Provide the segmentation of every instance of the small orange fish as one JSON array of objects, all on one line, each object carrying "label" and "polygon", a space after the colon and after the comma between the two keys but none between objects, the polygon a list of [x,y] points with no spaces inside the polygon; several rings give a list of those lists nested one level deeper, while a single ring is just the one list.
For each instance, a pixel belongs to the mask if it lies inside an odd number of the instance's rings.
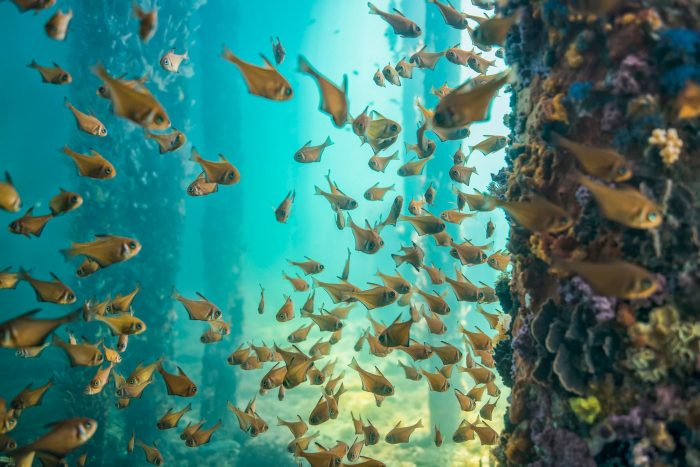
[{"label": "small orange fish", "polygon": [[376,85],[380,87],[385,87],[385,78],[380,69],[377,69],[377,70],[373,76],[373,80]]},{"label": "small orange fish", "polygon": [[21,266],[18,273],[18,279],[29,283],[34,290],[38,302],[46,302],[65,305],[75,303],[76,299],[75,293],[54,274],[50,273],[54,281],[41,281],[30,276]]},{"label": "small orange fish", "polygon": [[171,294],[172,298],[182,303],[188,314],[191,320],[212,321],[221,318],[222,314],[221,309],[197,291],[196,293],[199,298],[199,300],[188,299],[179,294],[177,290],[173,287]]},{"label": "small orange fish", "polygon": [[19,281],[19,273],[10,272],[11,267],[8,267],[0,271],[0,289],[14,289]]},{"label": "small orange fish", "polygon": [[288,220],[292,210],[293,204],[295,197],[295,190],[290,190],[278,207],[275,210],[275,217],[277,221],[284,224]]},{"label": "small orange fish", "polygon": [[54,334],[51,341],[53,345],[64,350],[69,359],[71,367],[80,366],[98,366],[102,364],[104,360],[104,356],[103,355],[96,345],[89,343],[79,343],[73,344],[62,341],[58,336]]},{"label": "small orange fish", "polygon": [[165,371],[161,363],[159,362],[157,369],[163,378],[167,389],[168,395],[174,395],[184,397],[192,397],[197,393],[198,388],[179,366],[177,367],[178,373],[176,374],[172,374]]},{"label": "small orange fish", "polygon": [[59,41],[64,41],[67,35],[68,28],[73,16],[72,10],[70,9],[65,13],[59,9],[49,19],[45,24],[44,28],[47,35],[52,39]]},{"label": "small orange fish", "polygon": [[137,439],[134,443],[143,449],[145,456],[147,462],[151,464],[156,466],[160,466],[164,464],[164,460],[163,457],[154,441],[152,446],[147,445],[142,441]]},{"label": "small orange fish", "polygon": [[363,197],[369,201],[383,201],[384,196],[388,191],[392,191],[396,188],[394,184],[386,187],[379,187],[379,181],[373,185],[373,186],[366,190]]},{"label": "small orange fish", "polygon": [[185,407],[178,411],[173,412],[173,408],[169,408],[165,415],[160,418],[156,424],[157,428],[160,430],[165,430],[169,429],[176,428],[181,418],[187,413],[191,411],[191,403]]},{"label": "small orange fish", "polygon": [[406,163],[401,166],[397,171],[397,175],[404,177],[422,175],[425,166],[432,158],[432,156],[427,158],[413,160]]},{"label": "small orange fish", "polygon": [[295,291],[299,292],[300,291],[305,291],[309,289],[309,284],[299,276],[295,278],[283,273],[283,278],[290,282],[293,287]]},{"label": "small orange fish", "polygon": [[507,35],[510,29],[520,18],[522,9],[506,17],[492,17],[481,23],[474,31],[473,36],[476,42],[488,46],[503,46]]},{"label": "small orange fish", "polygon": [[500,74],[495,78],[481,85],[467,89],[469,80],[442,98],[434,111],[433,121],[436,128],[451,129],[464,127],[471,123],[488,119],[491,103],[499,89],[510,80],[510,70]]},{"label": "small orange fish", "polygon": [[378,15],[388,23],[392,28],[394,33],[402,37],[409,38],[414,38],[418,37],[422,34],[422,30],[417,24],[406,17],[405,15],[395,8],[393,9],[395,13],[389,13],[381,10],[368,1],[369,13],[373,15]]},{"label": "small orange fish", "polygon": [[655,293],[660,287],[658,280],[654,274],[640,266],[629,262],[618,260],[599,263],[553,259],[552,265],[555,269],[580,276],[588,283],[597,295],[615,297],[626,299],[640,299],[647,298]]},{"label": "small orange fish", "polygon": [[78,256],[84,256],[93,260],[99,264],[102,269],[116,263],[123,262],[133,258],[141,251],[141,244],[136,240],[131,238],[108,235],[95,235],[96,239],[92,242],[80,243],[72,243],[71,248],[60,251],[67,258]]},{"label": "small orange fish", "polygon": [[216,183],[222,185],[231,185],[240,181],[240,174],[237,168],[231,163],[221,154],[219,154],[219,161],[209,161],[202,158],[194,146],[191,153],[191,160],[201,165],[202,168],[206,176],[207,181],[211,183]]},{"label": "small orange fish", "polygon": [[400,421],[395,425],[393,429],[389,431],[385,437],[385,441],[390,444],[398,444],[405,443],[409,442],[411,434],[418,428],[422,428],[423,427],[421,418],[415,424],[407,427],[400,427],[402,422]]},{"label": "small orange fish", "polygon": [[188,186],[187,191],[188,195],[195,197],[204,196],[217,192],[218,192],[218,184],[214,182],[208,182],[204,171]]},{"label": "small orange fish", "polygon": [[301,163],[307,163],[320,162],[325,149],[334,144],[329,135],[321,145],[311,146],[311,140],[310,140],[294,154],[294,161]]},{"label": "small orange fish", "polygon": [[292,265],[298,267],[304,271],[305,275],[309,275],[316,274],[320,273],[324,271],[324,265],[306,256],[306,261],[300,262],[290,260],[286,260]]},{"label": "small orange fish", "polygon": [[505,201],[494,198],[490,198],[496,206],[503,208],[518,224],[527,229],[536,232],[541,232],[558,233],[569,229],[574,223],[573,219],[565,210],[541,196],[532,194],[530,201]]},{"label": "small orange fish", "polygon": [[314,78],[318,85],[321,96],[320,110],[330,116],[335,126],[340,128],[346,124],[348,120],[348,112],[349,106],[347,96],[347,75],[344,75],[342,89],[332,83],[326,78],[311,66],[307,59],[300,55],[298,59],[298,67],[300,72],[307,74]]},{"label": "small orange fish", "polygon": [[416,65],[413,64],[406,61],[405,57],[395,64],[395,69],[399,76],[404,78],[411,79],[412,77],[412,70]]},{"label": "small orange fish", "polygon": [[397,267],[404,263],[408,263],[414,267],[416,271],[420,271],[421,265],[422,265],[425,254],[422,248],[413,242],[411,246],[401,246],[402,255],[396,254],[392,254],[392,258],[394,261]]},{"label": "small orange fish", "polygon": [[76,193],[67,191],[61,188],[59,194],[52,198],[49,204],[51,212],[54,216],[65,214],[78,208],[83,204],[83,197]]},{"label": "small orange fish", "polygon": [[156,134],[151,132],[145,131],[145,136],[156,141],[159,147],[159,153],[162,154],[175,151],[182,147],[187,141],[187,139],[184,133],[174,128],[172,128],[170,132],[162,134]]},{"label": "small orange fish", "polygon": [[5,172],[5,181],[0,181],[0,209],[10,212],[18,212],[21,208],[22,205],[20,197],[8,172]]},{"label": "small orange fish", "polygon": [[378,368],[376,367],[378,374],[373,374],[361,368],[354,357],[353,357],[349,366],[359,374],[362,382],[362,389],[365,391],[382,396],[392,396],[394,393],[394,387],[386,378]]},{"label": "small orange fish", "polygon": [[74,115],[78,128],[82,131],[89,134],[100,137],[104,137],[107,136],[107,129],[95,116],[81,112],[76,108],[66,99],[65,102],[65,106],[69,108]]},{"label": "small orange fish", "polygon": [[393,85],[397,86],[401,86],[400,77],[394,67],[389,62],[382,70],[382,74],[387,81]]},{"label": "small orange fish", "polygon": [[453,6],[449,0],[445,3],[443,3],[438,0],[428,0],[428,3],[432,3],[437,6],[446,24],[456,29],[462,30],[467,27],[467,15],[459,11]]},{"label": "small orange fish", "polygon": [[355,241],[355,250],[368,254],[376,254],[384,245],[384,241],[380,235],[379,231],[376,227],[374,228],[365,220],[366,228],[362,228],[353,222],[353,220],[348,216],[349,221]]},{"label": "small orange fish", "polygon": [[139,36],[142,42],[147,43],[152,38],[156,31],[158,20],[158,9],[154,8],[150,11],[146,11],[142,8],[134,1],[132,7],[133,13],[139,21]]},{"label": "small orange fish", "polygon": [[52,376],[44,385],[34,388],[32,383],[29,383],[18,395],[14,397],[10,404],[11,407],[19,417],[21,412],[29,408],[41,405],[44,395],[53,386],[54,381]]},{"label": "small orange fish", "polygon": [[285,322],[290,320],[294,318],[294,306],[291,297],[285,295],[285,301],[275,315],[275,319],[279,322]]},{"label": "small orange fish", "polygon": [[93,68],[93,72],[104,82],[105,91],[111,100],[114,113],[135,123],[149,130],[165,130],[170,127],[171,122],[164,108],[142,83],[138,86],[128,82],[110,76],[102,65],[99,64]]},{"label": "small orange fish", "polygon": [[41,216],[33,216],[33,206],[20,218],[13,221],[9,224],[8,229],[11,233],[22,235],[30,239],[32,235],[36,237],[40,237],[46,225],[54,216],[53,214],[49,214]]},{"label": "small orange fish", "polygon": [[266,66],[262,67],[243,61],[230,50],[225,45],[221,57],[237,66],[240,70],[249,92],[251,94],[266,98],[271,100],[284,101],[291,99],[294,93],[290,84],[270,62],[263,55],[262,58]]},{"label": "small orange fish", "polygon": [[419,68],[428,69],[433,70],[440,58],[441,58],[445,55],[444,51],[442,52],[429,52],[425,51],[427,45],[425,45],[420,49],[411,55],[408,62],[415,64]]},{"label": "small orange fish", "polygon": [[431,235],[439,233],[445,230],[446,226],[444,222],[439,218],[428,213],[427,215],[419,216],[400,216],[399,220],[408,222],[412,224],[419,236]]},{"label": "small orange fish", "polygon": [[552,133],[551,140],[556,147],[564,150],[575,157],[577,161],[586,173],[594,177],[610,182],[622,182],[631,178],[633,174],[630,163],[620,154],[612,149],[592,146],[588,144],[583,144],[574,142],[556,133]]},{"label": "small orange fish", "polygon": [[392,324],[385,329],[377,336],[380,343],[386,347],[408,346],[410,343],[410,331],[411,327],[414,323],[412,319],[410,319],[404,322],[399,322],[401,315],[399,314]]},{"label": "small orange fish", "polygon": [[426,377],[430,390],[436,392],[445,392],[449,389],[450,385],[449,379],[439,370],[436,367],[437,373],[432,373],[428,372],[423,369],[421,370],[422,374]]},{"label": "small orange fish", "polygon": [[42,82],[51,84],[60,85],[70,84],[72,81],[72,75],[55,63],[53,63],[53,67],[47,67],[41,66],[34,60],[27,66],[38,71],[42,78]]},{"label": "small orange fish", "polygon": [[635,229],[653,229],[663,224],[663,217],[659,206],[639,191],[629,186],[622,186],[614,188],[595,182],[583,176],[579,176],[578,181],[589,190],[595,199],[602,214],[607,219]]},{"label": "small orange fish", "polygon": [[94,150],[90,150],[90,156],[78,153],[74,151],[67,146],[63,147],[62,152],[72,158],[78,170],[80,176],[98,179],[110,179],[116,177],[116,170],[114,166],[99,153]]},{"label": "small orange fish", "polygon": [[[50,453],[54,458],[62,459],[90,440],[97,430],[99,424],[94,419],[88,418],[72,418],[48,424],[51,430],[35,441],[27,445],[20,447],[11,453],[13,459],[20,459],[24,455],[31,452],[37,452]],[[31,465],[31,461],[24,465]]]},{"label": "small orange fish", "polygon": [[507,268],[510,263],[510,255],[506,254],[501,250],[498,250],[490,255],[487,259],[488,265],[495,269],[500,271],[505,272]]}]

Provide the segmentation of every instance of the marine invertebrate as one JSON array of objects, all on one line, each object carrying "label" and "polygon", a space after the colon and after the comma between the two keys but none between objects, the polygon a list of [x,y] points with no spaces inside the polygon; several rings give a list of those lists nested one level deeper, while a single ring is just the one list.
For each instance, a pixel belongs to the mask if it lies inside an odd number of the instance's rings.
[{"label": "marine invertebrate", "polygon": [[672,128],[666,130],[658,128],[652,131],[652,133],[648,140],[648,143],[654,146],[662,147],[659,153],[663,161],[667,165],[671,165],[677,161],[680,156],[683,145],[683,141],[680,138],[676,129]]}]

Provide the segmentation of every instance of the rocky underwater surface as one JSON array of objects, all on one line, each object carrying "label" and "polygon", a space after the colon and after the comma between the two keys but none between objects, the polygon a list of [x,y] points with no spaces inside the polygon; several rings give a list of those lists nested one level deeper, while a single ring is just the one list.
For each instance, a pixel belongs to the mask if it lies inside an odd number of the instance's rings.
[{"label": "rocky underwater surface", "polygon": [[[699,252],[697,195],[700,146],[698,121],[693,110],[693,81],[700,79],[700,5],[690,1],[568,2],[581,7],[578,11],[560,0],[539,1],[510,1],[500,14],[523,10],[520,22],[511,30],[506,45],[506,58],[518,75],[511,95],[513,112],[507,119],[512,143],[506,158],[508,167],[495,177],[490,192],[506,200],[522,200],[537,192],[573,215],[574,225],[558,233],[532,233],[513,223],[508,248],[513,255],[512,283],[504,277],[497,289],[503,309],[514,317],[510,339],[496,347],[496,358],[503,381],[513,389],[504,432],[495,456],[506,465],[700,465],[700,370],[698,306]],[[555,132],[588,147],[608,147],[626,156],[634,175],[626,182],[659,205],[664,222],[652,229],[634,229],[608,219],[589,189],[579,183],[575,158],[552,146]],[[551,265],[557,258],[595,262],[622,260],[641,266],[655,275],[660,287],[644,299],[625,299],[600,296],[577,274],[567,278]],[[620,5],[601,15],[587,14],[615,3]]]}]

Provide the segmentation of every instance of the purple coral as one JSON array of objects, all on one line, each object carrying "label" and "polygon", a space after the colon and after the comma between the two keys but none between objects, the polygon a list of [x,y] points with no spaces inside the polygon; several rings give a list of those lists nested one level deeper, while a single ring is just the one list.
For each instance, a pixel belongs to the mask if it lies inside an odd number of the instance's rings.
[{"label": "purple coral", "polygon": [[615,130],[621,126],[624,120],[624,116],[622,112],[615,102],[609,102],[604,105],[603,109],[603,113],[601,121],[601,128],[603,131],[610,132]]},{"label": "purple coral", "polygon": [[628,414],[612,415],[608,417],[609,424],[615,432],[618,439],[629,439],[641,437],[644,431],[644,421],[645,417],[644,410],[640,407],[634,407]]},{"label": "purple coral", "polygon": [[596,465],[594,460],[591,456],[587,443],[574,432],[561,428],[554,428],[549,426],[540,433],[533,435],[533,440],[541,454],[539,460],[531,465],[536,467],[573,465],[585,467]]},{"label": "purple coral", "polygon": [[565,303],[569,305],[575,304],[580,299],[594,310],[596,321],[600,323],[614,319],[616,316],[617,299],[613,297],[607,297],[595,295],[591,288],[583,279],[578,276],[574,276],[569,282],[568,287],[566,285],[562,287],[561,294],[564,298]]},{"label": "purple coral", "polygon": [[638,94],[642,91],[640,83],[652,73],[646,57],[639,55],[631,54],[624,58],[619,69],[614,75],[611,82],[613,90],[613,94],[620,95]]}]

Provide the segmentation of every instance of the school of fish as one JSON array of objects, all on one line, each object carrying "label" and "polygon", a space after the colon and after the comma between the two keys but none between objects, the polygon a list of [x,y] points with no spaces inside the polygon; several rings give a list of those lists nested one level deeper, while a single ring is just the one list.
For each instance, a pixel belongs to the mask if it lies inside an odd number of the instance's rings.
[{"label": "school of fish", "polygon": [[[361,455],[364,448],[383,441],[390,444],[409,443],[413,432],[424,429],[423,421],[400,421],[382,436],[369,419],[342,410],[343,378],[358,378],[362,390],[372,394],[378,406],[397,391],[380,369],[331,358],[349,318],[369,324],[352,348],[358,353],[366,346],[375,359],[394,354],[408,381],[427,382],[430,391],[455,393],[455,410],[468,414],[450,438],[455,444],[475,440],[486,446],[497,444],[498,433],[489,424],[500,397],[492,350],[508,331],[509,317],[481,306],[498,301],[493,286],[472,283],[464,272],[482,264],[507,274],[511,257],[506,250],[454,239],[448,231],[481,212],[503,209],[512,221],[536,235],[560,233],[575,226],[576,216],[540,194],[530,193],[520,200],[505,201],[479,192],[464,192],[477,168],[468,165],[473,151],[489,155],[509,145],[506,136],[490,135],[454,155],[448,178],[455,183],[450,193],[439,192],[432,182],[414,200],[395,195],[383,220],[353,219],[352,213],[361,203],[383,202],[396,187],[378,182],[367,188],[361,201],[347,194],[328,175],[310,192],[329,203],[328,221],[353,233],[343,271],[327,272],[321,261],[299,254],[280,275],[292,288],[283,301],[270,307],[261,284],[257,314],[273,312],[277,322],[298,321],[299,327],[286,337],[288,347],[235,343],[226,363],[243,371],[268,368],[260,383],[259,395],[276,390],[279,399],[302,384],[319,387],[319,399],[311,412],[290,420],[276,419],[276,424],[290,430],[289,455],[312,466],[384,466],[384,461]],[[130,337],[149,331],[133,309],[141,286],[101,300],[86,299],[78,309],[49,319],[35,306],[0,323],[0,347],[15,350],[17,358],[36,358],[50,345],[64,352],[68,365],[95,367],[95,376],[75,388],[90,396],[108,390],[114,393],[116,409],[128,409],[131,399],[140,398],[148,386],[161,379],[169,396],[188,398],[198,395],[198,386],[177,363],[164,356],[144,360],[133,370],[120,365]],[[415,67],[429,73],[441,58],[480,74],[464,83],[446,83],[433,91],[440,101],[432,110],[415,101],[423,119],[417,131],[415,144],[406,143],[405,150],[416,157],[396,169],[399,177],[421,176],[440,142],[469,138],[469,125],[489,119],[492,100],[511,81],[510,71],[487,75],[496,62],[484,59],[479,52],[501,47],[520,13],[505,17],[471,15],[458,11],[449,1],[427,0],[442,16],[447,27],[468,31],[472,41],[471,51],[456,45],[441,52],[429,52],[416,41],[416,51],[376,72],[372,79],[377,86],[401,86],[401,79],[412,79]],[[575,137],[552,133],[549,144],[577,168],[576,181],[589,190],[603,217],[625,226],[646,231],[664,222],[660,206],[639,191],[623,183],[632,176],[632,168],[618,152],[575,142]],[[331,118],[328,133],[306,143],[291,158],[298,164],[320,163],[333,144],[332,130],[347,127],[370,149],[369,170],[384,174],[400,152],[391,149],[402,130],[400,123],[367,106],[352,118],[346,75],[339,84],[325,74],[322,62],[313,64],[299,53],[296,71],[311,78],[318,86],[319,111]],[[39,405],[54,381],[50,378],[28,385],[11,400],[0,399],[0,446],[19,466],[30,466],[35,459],[52,466],[88,442],[100,426],[85,414],[55,423],[22,447],[9,434],[21,421],[21,413]],[[156,141],[160,153],[179,151],[187,141],[185,134],[174,128],[165,107],[149,90],[147,77],[127,78],[123,70],[107,70],[97,62],[91,69],[102,82],[96,97],[110,100],[113,113],[143,128],[145,138]],[[610,263],[552,259],[552,274],[581,276],[597,294],[623,298],[647,298],[660,287],[655,276],[638,265],[620,261]],[[419,237],[431,237],[454,258],[454,276],[436,266],[416,242],[391,253],[396,269],[364,278],[366,286],[350,282],[352,254],[383,254],[383,234],[398,223],[409,225]],[[192,407],[177,403],[153,424],[160,430],[179,430],[182,442],[192,449],[210,442],[223,423],[235,423],[251,437],[262,436],[270,427],[255,408],[259,402],[254,395],[244,408],[229,402],[230,418],[181,426],[180,420]],[[249,93],[273,101],[293,100],[295,93],[281,68],[287,52],[277,36],[271,39],[273,61],[262,54],[262,65],[238,57],[255,53],[222,47],[221,57],[237,68]],[[77,258],[76,275],[83,279],[138,256],[142,247],[138,240],[113,233],[78,239],[61,251],[70,262]],[[202,172],[187,188],[188,196],[211,196],[246,179],[227,156],[205,157],[192,145],[190,159]],[[48,213],[34,213],[33,207],[9,223],[8,232],[32,239],[86,202],[80,194],[58,187]],[[77,294],[57,276],[37,277],[18,265],[0,271],[0,289],[12,289],[23,283],[35,290],[36,301],[70,306],[78,302]],[[224,340],[232,331],[221,309],[201,293],[185,297],[173,286],[171,297],[190,319],[208,323],[200,341],[206,345]],[[65,146],[60,152],[75,165],[76,175],[106,182],[118,175],[118,168],[97,151]],[[442,318],[450,313],[448,290],[458,302],[471,303],[488,327],[458,328],[462,342],[450,342],[442,336],[449,331]],[[392,34],[418,41],[424,30],[399,11],[383,11],[369,1],[369,14],[388,25]],[[327,448],[315,441],[320,432],[308,433],[309,428],[340,418],[353,426],[356,437]],[[95,342],[69,334],[64,341],[57,328],[81,319],[106,328],[114,338]],[[64,101],[78,130],[101,139],[113,136],[98,117]],[[150,41],[166,8],[148,11],[133,3],[134,25],[141,41]],[[23,209],[20,190],[7,172],[0,186],[0,209],[11,214]],[[76,85],[70,73],[54,63],[51,67],[33,62],[28,66],[37,71],[43,83],[59,86]],[[130,454],[139,446],[148,462],[160,466],[166,462],[155,441],[146,442],[133,432],[125,449]],[[69,32],[74,12],[57,11],[46,24],[45,33],[60,42]],[[165,72],[177,73],[190,56],[168,48],[158,63]],[[273,213],[282,225],[292,216],[296,190],[289,191]],[[51,9],[56,0],[12,0],[21,12]],[[423,290],[403,277],[401,270],[424,272],[430,284],[443,290]],[[430,210],[437,196],[454,196],[456,208],[433,214]],[[471,377],[472,387],[454,387],[450,380],[454,369]],[[412,327],[424,327],[439,343],[419,342],[412,337]],[[430,428],[437,449],[445,441],[438,425]],[[316,329],[322,335],[305,351],[300,347]],[[317,307],[317,294],[325,293],[333,308]],[[494,9],[493,2],[484,0],[473,3],[488,12]],[[491,220],[483,227],[487,240],[495,234]],[[363,306],[367,318],[357,316]],[[85,466],[85,454],[77,461]]]}]

